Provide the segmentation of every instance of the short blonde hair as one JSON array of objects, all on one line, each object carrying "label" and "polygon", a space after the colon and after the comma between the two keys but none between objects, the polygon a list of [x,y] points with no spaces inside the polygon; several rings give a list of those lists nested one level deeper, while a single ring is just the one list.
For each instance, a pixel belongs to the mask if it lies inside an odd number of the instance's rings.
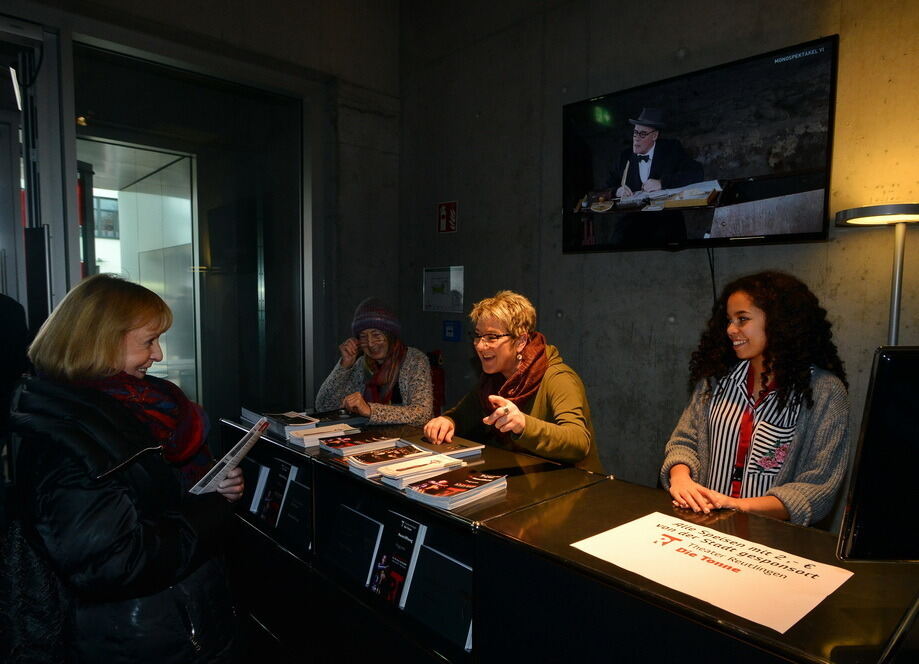
[{"label": "short blonde hair", "polygon": [[120,372],[124,359],[124,338],[129,331],[153,323],[161,334],[172,325],[172,314],[167,304],[155,293],[144,287],[110,274],[98,274],[83,280],[67,294],[42,325],[29,349],[29,356],[38,372],[50,378],[67,382],[105,377]]},{"label": "short blonde hair", "polygon": [[469,316],[474,326],[484,318],[494,318],[506,328],[508,332],[516,337],[534,332],[536,325],[536,312],[531,302],[524,296],[509,290],[503,290],[498,292],[492,297],[484,299],[474,304]]}]

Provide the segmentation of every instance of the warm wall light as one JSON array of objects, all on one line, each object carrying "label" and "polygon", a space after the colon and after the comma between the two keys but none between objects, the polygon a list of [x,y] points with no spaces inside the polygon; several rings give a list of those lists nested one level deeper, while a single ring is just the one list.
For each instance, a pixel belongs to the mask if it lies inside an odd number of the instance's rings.
[{"label": "warm wall light", "polygon": [[888,345],[896,345],[898,337],[903,265],[905,244],[906,224],[919,222],[919,203],[868,206],[843,210],[836,214],[836,224],[840,226],[895,225],[895,247],[891,291],[890,314],[888,336]]}]

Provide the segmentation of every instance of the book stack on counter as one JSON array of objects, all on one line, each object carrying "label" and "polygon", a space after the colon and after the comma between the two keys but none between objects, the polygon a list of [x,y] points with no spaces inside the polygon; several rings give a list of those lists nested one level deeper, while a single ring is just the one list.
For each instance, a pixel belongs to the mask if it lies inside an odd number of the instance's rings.
[{"label": "book stack on counter", "polygon": [[382,482],[401,490],[412,484],[441,474],[466,465],[461,459],[443,454],[433,454],[422,458],[407,460],[382,466],[379,470]]},{"label": "book stack on counter", "polygon": [[342,435],[330,438],[324,438],[319,441],[319,448],[337,456],[348,456],[394,446],[399,442],[401,438],[376,434],[370,430],[346,435]]},{"label": "book stack on counter", "polygon": [[296,431],[315,428],[320,420],[303,412],[290,411],[282,413],[266,413],[262,415],[243,407],[240,417],[244,422],[253,423],[263,416],[268,422],[268,432],[286,440],[291,432]]},{"label": "book stack on counter", "polygon": [[334,424],[348,424],[354,427],[358,427],[363,426],[368,423],[368,418],[350,412],[345,409],[340,409],[329,411],[318,411],[307,414],[318,420],[317,427],[322,427]]},{"label": "book stack on counter", "polygon": [[366,478],[370,478],[378,476],[382,467],[392,464],[414,460],[432,455],[430,451],[398,441],[396,445],[347,456],[346,460],[352,472]]},{"label": "book stack on counter", "polygon": [[406,492],[408,497],[439,508],[451,510],[506,490],[506,475],[495,475],[467,468],[461,468],[407,485]]},{"label": "book stack on counter", "polygon": [[316,428],[291,431],[288,435],[287,439],[290,443],[308,448],[311,447],[319,446],[321,441],[326,438],[335,438],[353,434],[360,433],[360,429],[355,428],[349,424],[333,424]]},{"label": "book stack on counter", "polygon": [[454,457],[464,457],[478,454],[484,449],[484,445],[470,440],[455,438],[450,442],[434,443],[425,438],[415,441],[406,441],[428,450],[435,454],[439,454],[448,455]]}]

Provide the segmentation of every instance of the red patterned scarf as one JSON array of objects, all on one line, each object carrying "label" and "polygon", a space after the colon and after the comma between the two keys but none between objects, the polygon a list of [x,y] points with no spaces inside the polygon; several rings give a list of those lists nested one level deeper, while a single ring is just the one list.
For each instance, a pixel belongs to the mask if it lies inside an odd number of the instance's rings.
[{"label": "red patterned scarf", "polygon": [[541,332],[534,332],[529,335],[528,342],[520,354],[521,357],[513,374],[505,380],[503,374],[483,374],[480,381],[479,392],[480,403],[485,414],[489,415],[495,410],[487,396],[496,394],[510,400],[520,408],[537,393],[548,365],[545,337]]},{"label": "red patterned scarf", "polygon": [[400,368],[408,349],[399,338],[390,338],[390,344],[389,353],[381,365],[366,357],[364,366],[367,377],[362,395],[368,403],[391,404],[393,396],[394,388],[398,379]]},{"label": "red patterned scarf", "polygon": [[116,399],[131,412],[133,416],[147,427],[155,441],[164,446],[164,456],[167,462],[177,467],[182,475],[182,482],[186,489],[191,487],[209,470],[213,460],[204,442],[209,428],[208,420],[202,408],[188,399],[179,387],[168,381],[152,376],[137,378],[123,371],[112,376],[79,382],[81,386],[98,390]]}]

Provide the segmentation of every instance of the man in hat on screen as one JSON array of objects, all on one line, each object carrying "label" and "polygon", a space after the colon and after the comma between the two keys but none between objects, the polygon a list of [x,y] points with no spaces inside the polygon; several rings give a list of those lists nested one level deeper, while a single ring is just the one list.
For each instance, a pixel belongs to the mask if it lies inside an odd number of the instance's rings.
[{"label": "man in hat on screen", "polygon": [[611,172],[609,187],[616,190],[616,197],[628,196],[640,191],[650,192],[683,186],[703,180],[702,165],[689,157],[678,140],[661,138],[660,133],[665,126],[663,109],[645,107],[637,119],[628,119],[633,126],[632,139],[632,148],[622,151],[617,167]]}]

